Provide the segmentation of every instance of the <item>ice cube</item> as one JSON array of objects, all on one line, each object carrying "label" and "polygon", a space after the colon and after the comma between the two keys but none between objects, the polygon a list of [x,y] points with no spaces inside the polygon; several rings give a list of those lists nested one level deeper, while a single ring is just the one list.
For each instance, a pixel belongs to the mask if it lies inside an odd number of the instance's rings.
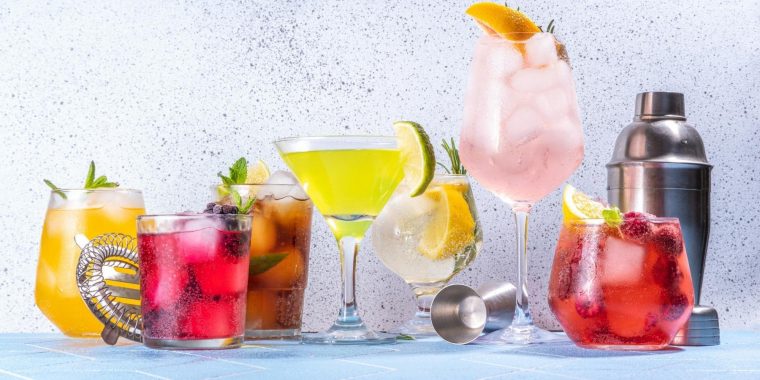
[{"label": "ice cube", "polygon": [[539,33],[541,34],[536,34],[525,43],[525,60],[527,65],[534,67],[549,65],[557,61],[558,59],[557,49],[554,38],[551,34],[545,33]]},{"label": "ice cube", "polygon": [[509,80],[509,83],[513,89],[519,92],[542,92],[558,84],[560,71],[559,67],[556,65],[545,66],[547,67],[537,68],[531,67],[522,69],[514,73]]},{"label": "ice cube", "polygon": [[564,88],[558,87],[553,87],[539,94],[533,99],[533,103],[536,109],[543,115],[546,120],[553,120],[564,117],[568,109],[570,100]]},{"label": "ice cube", "polygon": [[641,277],[644,275],[643,270],[646,257],[646,249],[644,246],[610,236],[607,240],[605,249],[606,253],[604,258],[599,258],[603,261],[602,274],[602,278],[605,284],[614,286],[635,284],[640,281]]},{"label": "ice cube", "polygon": [[221,233],[218,231],[224,229],[222,218],[208,217],[186,220],[183,225],[183,232],[176,233],[177,241],[177,247],[181,252],[181,256],[179,259],[188,264],[210,261],[214,259],[217,253],[217,249],[221,249]]},{"label": "ice cube", "polygon": [[501,77],[505,78],[523,66],[523,55],[509,43],[499,36],[484,35],[480,40],[476,48],[472,65],[472,72],[487,76],[492,79]]},{"label": "ice cube", "polygon": [[513,147],[519,147],[532,141],[538,137],[542,132],[544,128],[544,122],[541,115],[533,108],[529,106],[521,106],[506,120],[502,126],[501,136],[503,144]]},{"label": "ice cube", "polygon": [[287,197],[292,188],[290,185],[294,184],[298,184],[296,177],[291,173],[286,171],[279,170],[271,174],[264,185],[260,187],[256,194],[257,198],[261,198],[272,197],[276,199],[281,199]]}]

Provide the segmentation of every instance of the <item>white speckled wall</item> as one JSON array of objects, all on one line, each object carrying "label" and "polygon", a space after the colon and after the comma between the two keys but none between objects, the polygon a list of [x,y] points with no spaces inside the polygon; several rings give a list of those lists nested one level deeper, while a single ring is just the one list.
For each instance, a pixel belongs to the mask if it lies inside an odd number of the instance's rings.
[{"label": "white speckled wall", "polygon": [[[201,209],[216,173],[241,155],[261,158],[279,168],[284,167],[270,141],[290,135],[389,133],[391,120],[410,119],[424,123],[434,140],[459,134],[468,61],[479,30],[463,13],[469,1],[304,1],[192,2],[183,5],[145,1],[0,1],[0,197],[6,201],[0,211],[0,310],[3,316],[0,332],[54,330],[33,304],[33,287],[40,233],[49,194],[41,179],[50,178],[60,185],[77,186],[91,158],[103,172],[127,186],[143,189],[150,213]],[[513,2],[541,23],[557,19],[557,34],[567,45],[574,68],[586,137],[587,157],[570,182],[589,192],[605,195],[605,167],[618,131],[631,119],[634,95],[641,90],[672,90],[686,93],[688,117],[702,135],[713,164],[713,226],[703,299],[720,311],[723,326],[760,325],[760,194],[760,5],[755,1],[525,1]],[[482,188],[475,191],[486,240],[478,260],[454,281],[474,285],[493,278],[515,281],[514,226],[507,208]],[[402,281],[383,267],[366,246],[359,261],[358,296],[365,319],[374,327],[389,328],[413,312],[412,296]],[[321,329],[330,325],[338,306],[338,262],[335,244],[321,217],[315,219],[305,328]],[[531,225],[530,264],[533,311],[540,325],[557,327],[546,305],[546,284],[559,226],[559,191],[537,204]]]}]

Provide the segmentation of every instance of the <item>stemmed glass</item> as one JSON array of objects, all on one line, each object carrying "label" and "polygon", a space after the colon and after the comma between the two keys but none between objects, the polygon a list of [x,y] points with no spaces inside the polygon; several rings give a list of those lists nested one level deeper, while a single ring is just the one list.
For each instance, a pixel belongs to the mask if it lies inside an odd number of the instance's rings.
[{"label": "stemmed glass", "polygon": [[331,137],[303,137],[282,139],[274,143],[285,162],[293,172],[324,218],[338,241],[342,276],[342,301],[337,320],[326,332],[315,334],[303,334],[303,343],[334,344],[371,344],[395,342],[395,336],[372,331],[363,322],[359,315],[355,295],[355,265],[360,243],[366,231],[383,208],[404,176],[401,156],[395,137],[359,136],[335,136]]},{"label": "stemmed glass", "polygon": [[565,48],[551,33],[509,33],[502,35],[483,35],[476,45],[464,108],[464,121],[460,142],[462,161],[472,176],[511,207],[517,225],[518,283],[517,306],[511,327],[489,334],[480,341],[490,343],[516,343],[520,344],[541,343],[557,339],[556,335],[534,326],[529,309],[527,286],[527,235],[528,215],[533,205],[556,188],[574,172],[583,159],[583,136],[572,75]]},{"label": "stemmed glass", "polygon": [[437,335],[431,322],[430,309],[433,298],[448,281],[472,263],[477,255],[482,243],[482,235],[468,178],[464,175],[436,175],[423,194],[416,197],[410,197],[408,189],[401,185],[374,223],[372,234],[374,252],[384,265],[403,279],[412,289],[416,298],[417,310],[414,317],[397,328],[399,333],[419,337]]}]

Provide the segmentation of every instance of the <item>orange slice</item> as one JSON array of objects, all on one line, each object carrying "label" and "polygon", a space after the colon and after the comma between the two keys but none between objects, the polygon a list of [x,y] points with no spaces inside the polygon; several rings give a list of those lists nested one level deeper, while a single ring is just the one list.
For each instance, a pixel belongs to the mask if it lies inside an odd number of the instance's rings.
[{"label": "orange slice", "polygon": [[510,8],[500,4],[489,2],[480,2],[472,5],[467,9],[465,13],[475,19],[478,24],[486,33],[494,35],[505,35],[509,33],[517,33],[521,32],[532,33],[541,32],[537,25],[523,13],[515,9]]}]

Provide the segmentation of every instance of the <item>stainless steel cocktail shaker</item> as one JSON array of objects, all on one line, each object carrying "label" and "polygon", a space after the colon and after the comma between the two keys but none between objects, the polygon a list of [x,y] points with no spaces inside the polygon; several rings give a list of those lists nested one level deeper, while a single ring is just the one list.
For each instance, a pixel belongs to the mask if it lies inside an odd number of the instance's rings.
[{"label": "stainless steel cocktail shaker", "polygon": [[[696,129],[686,123],[683,94],[670,92],[645,92],[637,95],[634,120],[618,136],[611,161],[607,164],[608,182],[608,202],[619,207],[623,212],[634,211],[646,212],[663,217],[676,217],[680,220],[695,292],[695,303],[699,305],[710,223],[710,174],[712,167],[707,160],[702,140]],[[719,331],[717,311],[709,307],[695,306],[690,319],[678,333],[672,344],[679,345],[719,345]]]}]

